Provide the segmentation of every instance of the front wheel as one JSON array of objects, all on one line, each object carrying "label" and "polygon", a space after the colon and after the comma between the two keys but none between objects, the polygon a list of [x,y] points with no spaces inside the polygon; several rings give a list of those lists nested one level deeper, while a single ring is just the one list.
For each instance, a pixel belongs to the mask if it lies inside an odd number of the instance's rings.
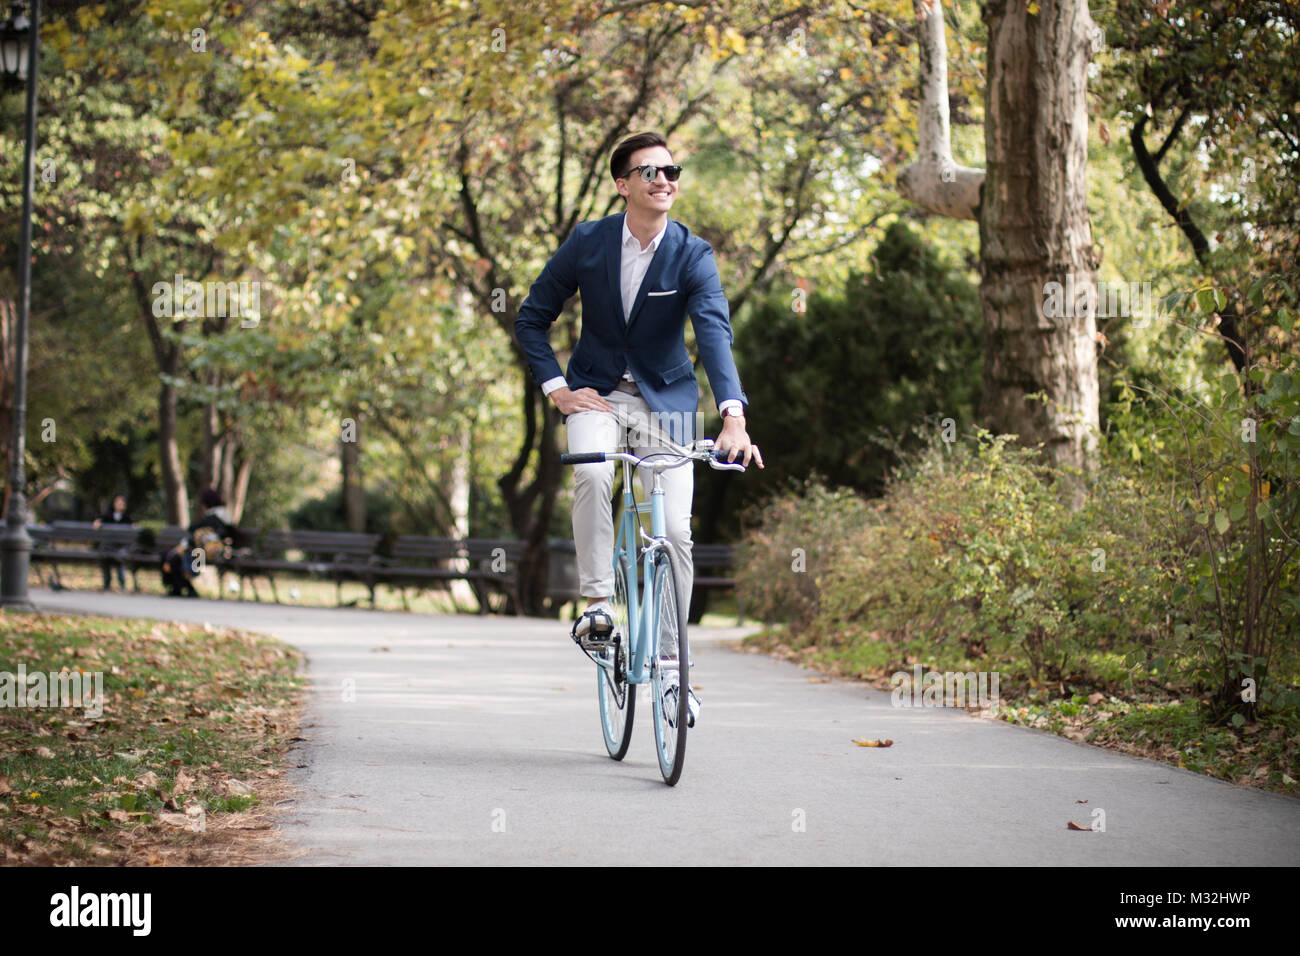
[{"label": "front wheel", "polygon": [[653,575],[654,639],[652,660],[653,718],[656,746],[661,772],[667,785],[675,785],[680,777],[684,763],[689,710],[689,652],[687,640],[687,610],[679,606],[676,583],[678,572],[669,551],[663,548],[656,556]]},{"label": "front wheel", "polygon": [[604,741],[610,757],[616,760],[623,760],[630,743],[635,709],[636,687],[627,683],[630,649],[630,630],[628,592],[627,556],[616,551],[614,573],[614,594],[612,603],[616,641],[613,647],[599,652],[597,670],[598,696]]}]

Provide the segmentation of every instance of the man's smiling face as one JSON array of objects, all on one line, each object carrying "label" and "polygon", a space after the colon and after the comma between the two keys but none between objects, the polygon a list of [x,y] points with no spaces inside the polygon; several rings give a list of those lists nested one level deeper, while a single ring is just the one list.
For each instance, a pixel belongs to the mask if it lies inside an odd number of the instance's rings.
[{"label": "man's smiling face", "polygon": [[[676,196],[679,183],[669,182],[661,169],[653,182],[647,183],[642,178],[639,170],[616,182],[620,193],[626,198],[629,211],[636,210],[650,216],[670,210]],[[673,164],[671,153],[664,147],[655,146],[638,150],[631,155],[627,165],[629,169],[644,165],[664,166]]]}]

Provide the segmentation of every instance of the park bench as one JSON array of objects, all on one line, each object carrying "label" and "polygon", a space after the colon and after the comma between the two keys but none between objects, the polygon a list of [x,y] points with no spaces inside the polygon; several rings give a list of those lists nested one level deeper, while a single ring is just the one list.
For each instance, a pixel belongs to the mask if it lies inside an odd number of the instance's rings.
[{"label": "park bench", "polygon": [[524,542],[513,539],[471,539],[465,540],[470,566],[475,572],[469,581],[480,607],[480,613],[488,613],[494,593],[502,595],[505,603],[503,610],[516,609],[520,606],[518,591],[518,567],[525,550]]},{"label": "park bench", "polygon": [[29,526],[29,533],[33,539],[32,565],[46,564],[51,568],[50,586],[56,589],[64,587],[58,571],[61,564],[97,564],[106,559],[120,562],[130,571],[134,588],[138,591],[137,573],[140,567],[157,567],[161,553],[175,544],[184,534],[185,530],[171,525],[158,532],[139,526],[102,526],[97,529],[89,522],[56,521],[48,525]]},{"label": "park bench", "polygon": [[410,609],[406,591],[413,586],[418,592],[433,587],[445,587],[449,582],[459,579],[467,579],[475,573],[469,566],[468,551],[463,540],[415,535],[401,535],[395,539],[387,555],[383,556],[376,571],[379,582],[399,590],[405,609]]},{"label": "park bench", "polygon": [[[710,590],[734,589],[735,583],[734,574],[735,546],[724,544],[700,544],[693,544],[694,582],[689,619],[690,623],[699,623],[708,606]],[[737,596],[737,624],[743,617],[743,605]]]},{"label": "park bench", "polygon": [[[256,578],[266,578],[278,604],[277,573],[319,577],[334,581],[339,604],[342,582],[352,580],[365,584],[374,607],[376,587],[383,583],[398,589],[408,610],[407,588],[443,587],[455,580],[467,581],[482,613],[519,607],[518,568],[525,544],[515,539],[454,539],[405,534],[385,543],[378,534],[312,531],[239,529],[229,555],[207,559],[218,575],[219,596],[224,597],[225,575],[236,574],[241,598],[247,581],[257,602],[261,600]],[[90,522],[61,522],[28,526],[33,541],[32,562],[51,566],[53,587],[63,587],[57,573],[60,563],[95,564],[107,558],[125,563],[138,591],[137,571],[158,569],[160,556],[186,536],[185,528],[168,525],[156,531],[147,526],[94,527]],[[732,545],[694,545],[695,578],[691,620],[697,622],[707,606],[707,591],[734,587]],[[580,602],[574,543],[566,538],[548,541],[548,596],[551,600]]]},{"label": "park bench", "polygon": [[240,546],[234,548],[229,559],[218,563],[218,572],[228,571],[238,576],[241,596],[244,582],[249,580],[256,600],[261,601],[256,585],[256,577],[265,577],[270,584],[274,600],[279,603],[275,577],[277,572],[303,574],[332,580],[336,586],[336,600],[341,605],[341,585],[346,580],[360,581],[368,588],[372,607],[375,599],[375,586],[379,582],[382,559],[376,553],[380,535],[337,532],[279,530],[243,531]]}]

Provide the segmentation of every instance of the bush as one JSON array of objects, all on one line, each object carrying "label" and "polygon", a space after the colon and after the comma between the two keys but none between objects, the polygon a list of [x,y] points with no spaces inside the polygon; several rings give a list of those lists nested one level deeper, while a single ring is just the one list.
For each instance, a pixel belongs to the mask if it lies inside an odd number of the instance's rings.
[{"label": "bush", "polygon": [[[1095,651],[1138,652],[1145,661],[1167,634],[1175,556],[1161,537],[1168,505],[1116,469],[1104,469],[1094,478],[1054,474],[1033,452],[1010,445],[1007,438],[981,434],[970,443],[932,444],[895,473],[882,499],[871,502],[812,485],[802,500],[787,496],[770,504],[743,554],[738,584],[746,602],[766,615],[785,619],[814,641],[839,644],[878,640],[890,642],[899,665],[913,652],[956,665],[975,659],[1036,682],[1096,683],[1102,677],[1091,671],[1087,655]],[[809,553],[808,574],[800,580],[776,562],[803,541],[820,543]],[[1073,480],[1068,495],[1062,486],[1065,476]],[[1085,487],[1080,506],[1076,488]]]},{"label": "bush", "polygon": [[1300,395],[1300,368],[1294,357],[1284,357],[1273,366],[1255,366],[1244,381],[1230,372],[1209,385],[1205,398],[1147,388],[1150,397],[1139,405],[1131,389],[1125,405],[1116,407],[1114,443],[1139,458],[1143,447],[1154,443],[1160,451],[1146,464],[1153,481],[1163,484],[1178,516],[1173,529],[1184,551],[1175,588],[1177,651],[1198,690],[1209,692],[1216,718],[1229,718],[1237,727],[1257,718],[1260,705],[1282,709],[1296,707],[1298,698],[1284,676],[1296,671],[1300,633]]},{"label": "bush", "polygon": [[748,612],[768,622],[784,621],[799,627],[807,627],[817,615],[821,593],[820,576],[845,559],[838,551],[849,536],[863,524],[867,513],[867,501],[849,489],[829,489],[814,478],[793,494],[772,499],[759,515],[759,527],[742,541],[737,559],[736,586]]}]

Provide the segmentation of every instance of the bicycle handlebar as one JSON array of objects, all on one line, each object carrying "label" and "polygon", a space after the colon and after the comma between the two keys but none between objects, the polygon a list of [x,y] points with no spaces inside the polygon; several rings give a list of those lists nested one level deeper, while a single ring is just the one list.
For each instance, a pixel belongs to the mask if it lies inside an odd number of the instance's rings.
[{"label": "bicycle handlebar", "polygon": [[[685,449],[655,454],[669,454],[685,459],[708,460],[711,467],[723,470],[746,470],[744,465],[739,460],[732,462],[726,461],[730,451],[713,448],[707,452],[710,458],[702,457],[707,453],[703,451],[689,452]],[[571,465],[603,463],[610,460],[621,460],[625,457],[638,465],[643,459],[637,459],[633,456],[618,452],[590,452],[586,453],[565,453],[560,456],[561,465]]]}]

